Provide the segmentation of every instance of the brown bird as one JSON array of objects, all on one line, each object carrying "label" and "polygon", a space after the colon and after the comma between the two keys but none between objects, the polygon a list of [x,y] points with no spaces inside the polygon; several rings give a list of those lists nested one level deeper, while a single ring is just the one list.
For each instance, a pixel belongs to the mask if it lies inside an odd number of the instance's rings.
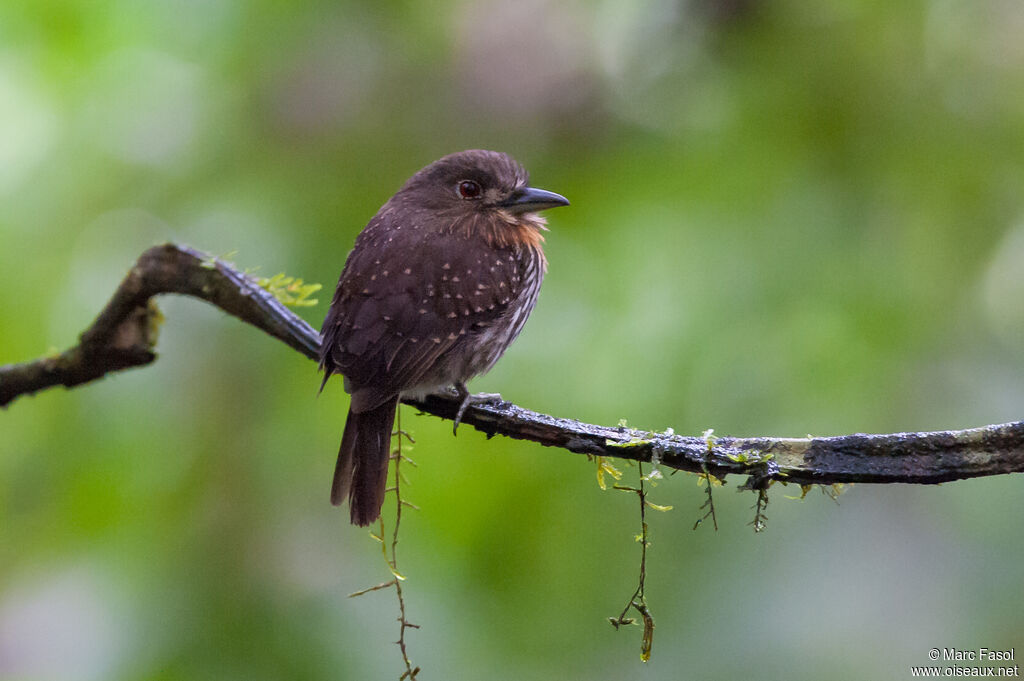
[{"label": "brown bird", "polygon": [[505,153],[471,150],[448,155],[418,171],[378,211],[357,238],[343,270],[322,329],[320,367],[325,373],[321,389],[333,373],[341,374],[351,401],[333,480],[331,502],[339,506],[348,496],[352,524],[366,526],[379,517],[386,485],[392,427],[400,397],[421,396],[453,387],[462,400],[455,424],[456,429],[466,407],[481,396],[470,395],[464,383],[490,369],[518,335],[535,304],[547,264],[542,248],[545,221],[537,211],[569,204],[562,195],[528,186],[528,173]]}]

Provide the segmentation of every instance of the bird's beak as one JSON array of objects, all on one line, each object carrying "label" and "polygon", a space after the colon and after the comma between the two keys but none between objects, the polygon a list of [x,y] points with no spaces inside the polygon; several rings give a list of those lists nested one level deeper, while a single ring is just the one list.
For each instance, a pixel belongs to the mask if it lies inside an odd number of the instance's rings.
[{"label": "bird's beak", "polygon": [[550,208],[569,205],[569,201],[564,197],[554,192],[536,188],[526,187],[515,191],[509,198],[497,205],[514,214],[539,211]]}]

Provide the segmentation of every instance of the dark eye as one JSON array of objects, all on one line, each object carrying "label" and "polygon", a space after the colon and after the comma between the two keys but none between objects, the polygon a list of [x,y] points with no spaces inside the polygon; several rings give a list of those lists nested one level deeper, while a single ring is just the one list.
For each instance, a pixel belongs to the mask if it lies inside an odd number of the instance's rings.
[{"label": "dark eye", "polygon": [[482,189],[479,183],[471,180],[463,180],[458,183],[457,188],[460,197],[464,199],[477,199],[481,197],[482,193]]}]

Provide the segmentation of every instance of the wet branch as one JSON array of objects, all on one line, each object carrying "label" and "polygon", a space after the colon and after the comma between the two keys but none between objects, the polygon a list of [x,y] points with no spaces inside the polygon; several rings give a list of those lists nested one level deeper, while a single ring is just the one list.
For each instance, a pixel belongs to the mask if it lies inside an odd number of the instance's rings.
[{"label": "wet branch", "polygon": [[[580,453],[647,461],[657,459],[662,466],[723,478],[731,473],[750,476],[746,486],[760,490],[772,479],[801,484],[829,484],[855,482],[924,484],[1024,471],[1024,421],[956,431],[806,438],[716,438],[710,447],[707,439],[588,424],[529,411],[507,402],[494,406],[483,404],[468,408],[462,422],[492,436],[498,434]],[[165,244],[143,252],[92,325],[80,337],[79,344],[62,353],[18,364],[0,365],[0,405],[5,407],[18,397],[59,385],[70,388],[101,378],[106,374],[153,363],[160,315],[152,299],[159,294],[176,293],[202,299],[275,337],[311,359],[316,359],[320,340],[317,332],[248,276],[226,262],[187,247]],[[458,408],[458,399],[441,395],[407,403],[426,413],[452,420]]]}]

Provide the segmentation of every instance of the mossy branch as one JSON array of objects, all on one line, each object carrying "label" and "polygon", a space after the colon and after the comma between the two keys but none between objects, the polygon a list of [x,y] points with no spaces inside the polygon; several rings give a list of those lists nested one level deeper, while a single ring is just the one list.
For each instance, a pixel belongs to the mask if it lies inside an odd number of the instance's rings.
[{"label": "mossy branch", "polygon": [[[705,438],[589,424],[530,411],[507,402],[497,405],[482,404],[468,408],[462,422],[491,436],[498,434],[580,453],[645,461],[658,460],[662,466],[723,478],[731,473],[750,476],[747,486],[760,490],[771,479],[800,484],[830,484],[854,482],[924,484],[1024,471],[1024,421],[954,431],[806,438],[716,438],[710,452]],[[314,361],[320,344],[319,334],[254,279],[221,260],[184,246],[165,244],[144,251],[98,317],[81,336],[78,345],[58,355],[0,367],[0,406],[6,406],[18,397],[58,385],[74,387],[124,369],[151,364],[155,359],[156,332],[162,317],[151,299],[160,294],[175,293],[202,299],[273,336]],[[426,413],[452,420],[460,406],[457,398],[439,395],[405,402]]]}]

